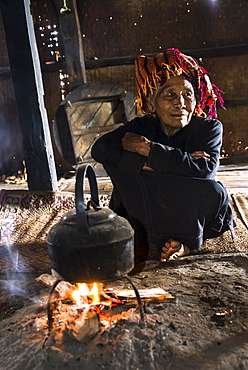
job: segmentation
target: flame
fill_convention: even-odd
[[[91,302],[91,304],[96,304],[100,303],[100,296],[99,291],[103,290],[102,289],[102,284],[93,283],[92,287],[90,289],[87,284],[83,283],[78,283],[77,285],[76,283],[76,288],[72,293],[72,298],[77,305],[79,306],[84,303],[88,303],[88,299],[86,298],[90,298]]]

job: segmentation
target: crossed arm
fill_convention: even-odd
[[[186,135],[185,150],[180,149],[172,145],[162,144],[154,140],[154,134],[156,127],[156,123],[138,118],[112,132],[108,133],[103,136],[93,145],[92,152],[92,157],[97,161],[105,165],[110,165],[125,171],[139,174],[142,169],[152,169],[159,172],[192,177],[207,178],[214,178],[217,168],[221,145],[222,131],[222,126],[220,122],[216,120],[210,121],[197,120],[191,128],[190,133]]]
[[[150,152],[151,142],[150,140],[149,140],[145,137],[144,136],[129,132],[127,132],[122,139],[122,145],[124,149],[128,151],[135,152],[146,157],[148,157]],[[204,151],[195,151],[191,153],[190,152],[190,156],[194,158],[204,158],[208,161],[210,161],[210,155],[208,154]],[[144,165],[143,169],[148,169],[152,170],[153,169],[149,167],[145,165]]]

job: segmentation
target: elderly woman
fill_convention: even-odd
[[[137,100],[137,112],[143,116],[134,119],[118,129],[103,136],[92,147],[92,158],[103,164],[114,185],[110,206],[116,213],[127,218],[135,230],[135,263],[146,261],[149,244],[157,245],[160,251],[161,261],[165,261],[189,254],[191,250],[199,249],[205,239],[217,237],[227,230],[233,230],[234,222],[226,191],[222,184],[215,180],[219,159],[222,140],[222,123],[217,120],[215,103],[217,99],[223,104],[219,89],[211,83],[206,71],[200,66],[194,58],[185,55],[176,49],[169,49],[153,58],[141,56],[136,60],[136,78],[138,91]],[[208,107],[208,116],[203,111]]]

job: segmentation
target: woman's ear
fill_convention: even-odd
[[[156,111],[154,104],[154,100],[152,95],[149,95],[146,99],[148,109],[151,114],[154,114]]]

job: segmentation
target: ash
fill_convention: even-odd
[[[174,263],[160,264],[154,267],[149,267],[132,277],[139,289],[161,287],[177,298],[175,302],[164,302],[147,306],[146,313],[147,327],[141,326],[139,312],[134,308],[127,308],[123,317],[119,316],[110,327],[101,329],[88,343],[80,343],[65,330],[55,339],[51,335],[43,347],[47,333],[46,322],[46,304],[49,290],[34,280],[36,276],[28,276],[25,283],[28,296],[10,295],[2,288],[0,299],[1,312],[0,333],[1,352],[0,357],[1,369],[17,370],[84,369],[90,370],[101,369],[122,369],[141,370],[184,369],[223,370],[244,369],[248,368],[248,284],[247,279],[248,259],[246,254],[229,254],[214,256],[191,256]],[[113,282],[108,286],[118,289],[132,289],[124,279]],[[121,315],[118,310],[123,310],[122,306],[111,313]]]

